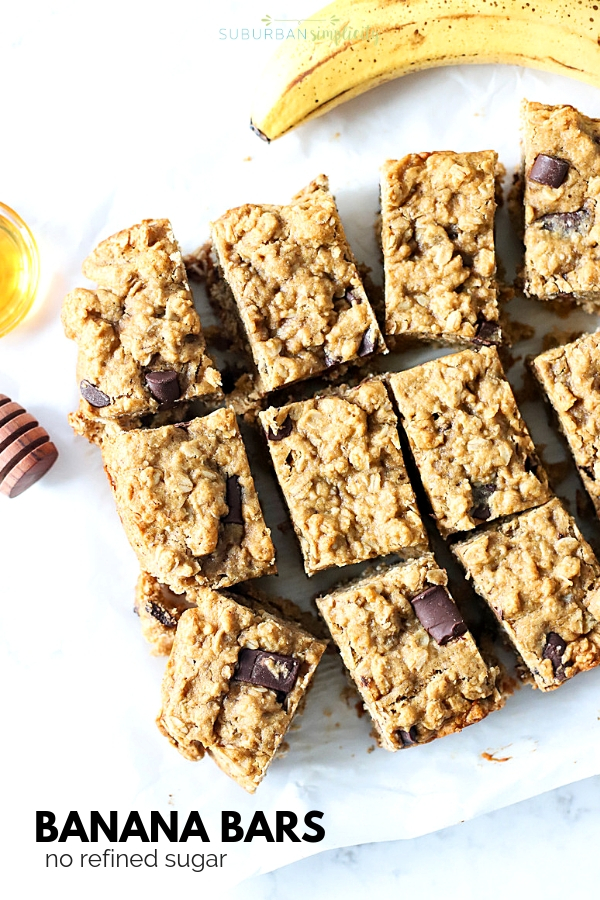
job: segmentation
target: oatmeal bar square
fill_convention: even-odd
[[[536,684],[543,691],[555,689],[567,679],[600,663],[600,566],[591,548],[582,536],[574,520],[555,497],[545,505],[518,515],[502,525],[491,526],[452,547],[476,590],[490,606],[508,637],[532,674]]]
[[[139,559],[142,568],[178,594],[195,585],[226,586],[275,571],[275,551],[263,517],[243,442],[232,409],[219,409],[210,415],[177,425],[108,433],[101,445],[105,468],[114,492],[119,514],[129,540]]]
[[[284,206],[249,204],[230,210],[212,224],[212,238],[221,273],[230,290],[230,305],[223,313],[231,318],[233,306],[257,367],[259,388],[264,393],[321,373],[336,365],[353,361],[386,350],[375,316],[368,300],[325,176],[320,176]],[[222,290],[218,294],[218,303],[227,301]]]
[[[266,436],[276,474],[285,498],[304,558],[307,575],[332,566],[344,566],[378,556],[397,553],[413,556],[428,549],[428,542],[403,459],[395,415],[385,386],[380,379],[372,379],[354,388],[344,387],[323,396],[267,410],[259,414]]]
[[[470,530],[486,521],[511,514],[543,503],[551,497],[546,475],[540,463],[526,426],[519,412],[509,383],[504,375],[496,347],[483,347],[478,350],[467,350],[438,359],[388,377],[422,482],[430,501],[437,524],[443,535]]]
[[[524,287],[526,294],[543,300],[570,299],[582,305],[590,312],[598,312],[600,301],[600,120],[587,117],[569,105],[551,106],[524,100],[522,108],[523,142],[524,236],[525,250]]]
[[[185,611],[180,619],[162,686],[162,706],[158,719],[159,729],[183,755],[193,761],[208,754],[223,771],[251,793],[255,791],[275,755],[308,688],[326,645],[292,622],[286,621],[258,607],[254,611],[239,604],[231,597],[206,588],[190,591],[187,599],[195,599],[196,607]]]
[[[418,744],[455,732],[481,719],[505,703],[500,690],[501,670],[485,662],[447,589],[447,575],[437,565],[432,555],[388,568],[379,568],[317,600],[317,605],[331,631],[332,636],[375,724],[381,746],[392,751]]]
[[[126,420],[163,411],[179,403],[197,398],[214,398],[220,396],[220,376],[206,352],[200,320],[195,308],[180,250],[168,220],[145,220],[140,224],[120,232],[103,241],[83,263],[83,274],[98,284],[97,290],[75,289],[64,300],[62,319],[66,335],[78,343],[77,376],[82,397],[80,405],[80,416],[97,421]]]
[[[439,151],[431,153],[410,154],[402,159],[386,161],[381,171],[381,233],[385,278],[386,335],[402,338],[432,340],[450,344],[463,343],[489,344],[501,341],[494,236],[494,220],[503,169],[494,151],[466,152]]]
[[[597,511],[600,516],[600,333],[586,335],[572,343],[549,350],[532,360],[531,367],[557,416],[559,426],[569,445],[584,485]]]

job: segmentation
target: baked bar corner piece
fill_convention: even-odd
[[[417,339],[452,344],[493,344],[501,341],[494,236],[496,201],[504,171],[494,150],[462,153],[447,151],[410,154],[400,160],[388,160],[381,169],[381,238],[384,261],[385,281],[386,334],[396,343],[403,339]]]
[[[220,409],[207,416],[176,425],[116,432],[112,430],[102,442],[103,459],[123,526],[142,568],[180,595],[193,586],[223,587],[276,571],[274,546],[263,517],[243,442],[232,409]]]
[[[547,479],[526,426],[519,412],[510,385],[503,372],[497,348],[482,347],[442,357],[405,371],[391,374],[388,378],[423,486],[429,498],[436,522],[443,535],[472,530],[484,522],[509,515],[545,502],[552,496]]]
[[[84,275],[98,284],[96,290],[76,289],[67,296],[63,305],[62,320],[66,335],[78,343],[77,376],[81,392],[80,411],[82,416],[104,422],[150,415],[197,398],[213,399],[220,395],[220,376],[206,352],[200,320],[195,308],[180,250],[168,219],[145,221],[103,240],[83,264]]]
[[[176,594],[147,572],[140,572],[136,588],[134,612],[139,616],[142,634],[149,645],[151,654],[157,656],[168,656],[171,652],[178,623],[184,611],[195,606],[198,589],[190,588],[185,594]],[[321,619],[312,613],[301,609],[292,601],[284,597],[267,594],[250,583],[241,583],[227,590],[227,596],[254,611],[265,612],[275,617],[295,624],[318,639],[327,641],[327,631]]]
[[[556,414],[559,426],[568,443],[584,485],[594,505],[596,512],[600,517],[600,332],[585,335],[572,343],[548,350],[530,361],[530,367]]]
[[[284,621],[263,610],[250,610],[226,595],[207,589],[194,591],[197,608],[186,610],[180,619],[162,687],[162,706],[158,719],[159,728],[177,749],[189,759],[200,759],[206,752],[223,771],[251,793],[255,791],[274,757],[307,690],[326,645],[293,623]]]
[[[457,731],[480,720],[504,704],[501,669],[485,662],[447,589],[447,575],[437,565],[431,553],[389,568],[379,567],[316,601],[375,725],[381,747],[393,751],[420,744]]]
[[[348,565],[392,553],[413,556],[428,550],[428,541],[402,455],[396,417],[385,386],[380,379],[371,379],[353,388],[343,386],[324,395],[278,408],[272,407],[259,414],[275,470],[303,553],[305,570],[309,576],[325,568]]]
[[[228,304],[222,313],[230,320],[238,318],[257,370],[259,388],[264,393],[319,374],[339,364],[355,361],[387,349],[368,299],[325,176],[319,176],[285,206],[247,204],[230,210],[212,224],[212,239],[221,275],[230,291],[219,290],[219,302]]]
[[[541,690],[553,690],[578,673],[600,664],[600,566],[591,548],[582,536],[574,520],[565,510],[557,498],[542,506],[517,515],[503,524],[490,526],[451,547],[475,589],[489,605]]]
[[[587,117],[570,105],[551,106],[525,100],[522,104],[525,262],[524,267],[524,289],[526,294],[542,300],[564,300],[579,303],[589,312],[598,312],[600,305],[600,120]]]

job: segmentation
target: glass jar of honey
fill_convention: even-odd
[[[39,255],[36,243],[28,227],[23,221],[10,207],[0,203],[0,337],[4,336],[23,320],[32,307],[39,281]]]

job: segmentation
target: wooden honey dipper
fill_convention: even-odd
[[[0,393],[0,492],[11,498],[16,497],[37,481],[51,468],[58,456],[58,451],[45,429],[40,426],[37,420],[18,404],[12,401],[6,396]]]

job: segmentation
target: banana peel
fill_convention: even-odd
[[[269,141],[375,86],[411,72],[442,65],[473,63],[503,63],[520,65],[567,75],[600,87],[600,8],[595,0],[405,0],[336,0],[296,27],[297,39],[286,39],[260,76],[251,116],[251,127],[263,139]],[[311,21],[337,23],[329,27],[311,25]]]

